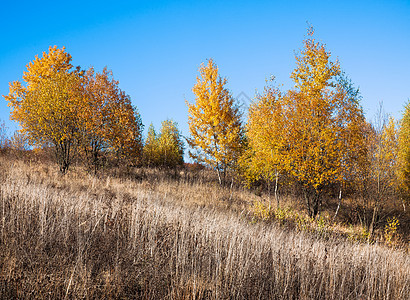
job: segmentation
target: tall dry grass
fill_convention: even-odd
[[[410,258],[407,253],[377,245],[356,244],[334,239],[325,240],[264,224],[253,224],[236,212],[240,210],[246,199],[232,200],[230,204],[226,197],[238,199],[238,195],[225,194],[216,187],[211,188],[204,183],[173,186],[164,182],[124,180],[107,177],[102,179],[86,175],[79,170],[62,177],[43,164],[30,165],[22,162],[1,160],[0,194],[0,298],[87,298],[198,299],[410,299]],[[206,203],[222,197],[220,205]],[[223,205],[229,205],[232,209],[223,209]]]

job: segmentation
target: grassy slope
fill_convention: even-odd
[[[173,184],[150,175],[151,180],[128,180],[109,177],[100,179],[76,171],[62,177],[49,166],[38,164],[30,165],[0,158],[0,298],[117,298],[122,297],[156,299],[225,299],[410,299],[410,257],[407,252],[378,245],[356,244],[330,237],[326,241],[317,236],[280,228],[273,224],[253,223],[245,217],[247,208],[255,196],[243,191],[235,191],[234,197],[227,191],[197,179]]]

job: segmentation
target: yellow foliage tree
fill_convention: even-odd
[[[135,165],[142,163],[142,153],[143,149],[142,136],[143,124],[139,113],[136,107],[132,105],[130,97],[120,90],[118,90],[118,96],[110,105],[109,110],[113,113],[112,117],[108,119],[107,129],[108,129],[107,139],[109,143],[109,149],[110,153],[114,154],[118,161],[126,161],[130,164]]]
[[[5,98],[12,109],[11,114],[11,118],[19,123],[22,132],[30,137],[32,143],[40,145],[50,143],[54,146],[56,158],[61,172],[65,173],[68,169],[70,165],[72,157],[73,147],[78,134],[79,111],[81,104],[79,92],[79,80],[81,73],[71,65],[71,56],[66,52],[64,48],[60,49],[56,47],[50,47],[48,53],[44,52],[41,58],[36,56],[35,60],[27,65],[27,70],[23,76],[24,86],[20,81],[10,82],[10,92]]]
[[[275,197],[279,206],[279,199],[277,195],[279,174],[284,171],[281,159],[284,148],[284,142],[283,135],[277,133],[283,131],[284,121],[282,102],[283,100],[280,90],[272,86],[266,86],[263,94],[257,96],[257,100],[251,104],[248,114],[248,121],[246,125],[247,141],[247,147],[239,161],[241,171],[245,178],[248,184],[260,179],[264,179],[270,184],[271,181],[275,181]]]
[[[339,62],[330,62],[330,54],[323,45],[312,38],[313,30],[309,29],[309,36],[304,42],[304,47],[301,52],[296,58],[297,66],[291,76],[295,83],[295,88],[282,95],[275,89],[267,88],[264,93],[255,104],[251,106],[247,133],[250,147],[254,152],[252,162],[263,176],[272,178],[272,174],[282,172],[301,187],[304,193],[307,210],[310,216],[315,217],[320,211],[323,193],[335,183],[341,185],[350,175],[353,166],[365,152],[365,144],[362,140],[362,134],[365,127],[365,122],[363,114],[358,102],[353,100],[346,84],[340,83],[336,80],[340,73]]]
[[[371,238],[376,224],[385,205],[396,198],[398,185],[397,180],[398,138],[398,124],[394,119],[383,112],[382,104],[381,103],[377,114],[372,124],[368,124],[368,129],[364,132],[364,137],[367,156],[366,163],[360,166],[356,182],[360,182],[362,186],[363,214],[360,220],[369,228],[369,239]],[[370,217],[366,212],[372,209],[372,214]]]
[[[167,168],[175,168],[183,164],[183,158],[184,146],[182,138],[177,126],[177,123],[170,120],[166,120],[162,122],[158,143],[160,155],[160,165]]]
[[[382,124],[382,127],[374,129],[374,136],[372,144],[372,154],[373,152],[371,173],[376,183],[376,198],[379,200],[385,196],[386,190],[396,185],[396,178],[395,174],[398,150],[398,132],[397,125],[394,118],[390,117],[386,123]]]
[[[353,100],[345,85],[338,83],[336,79],[340,74],[340,66],[338,62],[330,62],[330,54],[323,45],[313,39],[313,28],[308,31],[309,38],[304,41],[304,48],[297,58],[297,67],[293,72],[291,77],[295,83],[296,91],[290,91],[285,99],[284,106],[289,109],[286,115],[287,127],[285,134],[289,150],[285,152],[284,161],[287,172],[298,182],[302,184],[309,215],[315,216],[319,213],[322,202],[322,194],[324,190],[336,182],[340,185],[349,177],[352,166],[364,159],[366,153],[364,145],[363,132],[366,126],[364,116],[358,102]]]
[[[160,162],[159,148],[159,144],[157,135],[155,131],[154,125],[151,123],[148,129],[148,133],[145,142],[143,152],[144,150],[144,164],[150,167],[154,167],[159,166]]]
[[[112,72],[104,68],[102,73],[95,73],[94,69],[90,68],[85,74],[83,78],[83,99],[81,113],[81,117],[82,123],[80,127],[82,134],[81,143],[83,147],[84,153],[89,165],[93,166],[95,173],[100,165],[100,157],[109,152],[113,152],[119,158],[123,157],[134,158],[134,161],[139,161],[142,151],[142,125],[140,117],[136,109],[132,107],[130,99],[118,86],[118,81],[114,80]]]
[[[399,140],[399,152],[398,156],[399,166],[398,171],[399,187],[402,195],[404,207],[406,207],[406,204],[410,203],[410,101],[406,106],[402,119],[400,123]]]
[[[156,132],[152,123],[148,129],[148,133],[144,148],[144,158],[145,164],[152,167],[175,168],[182,165],[184,161],[183,162],[184,145],[180,131],[178,130],[177,123],[170,120],[164,120],[162,124],[159,135]]]
[[[225,183],[226,171],[233,166],[239,157],[242,147],[243,129],[241,119],[241,114],[238,105],[225,86],[227,82],[226,78],[221,78],[218,74],[218,68],[211,58],[206,66],[202,64],[199,70],[200,74],[197,78],[197,82],[193,88],[196,100],[194,104],[187,103],[189,115],[189,128],[191,137],[187,139],[189,146],[197,151],[194,153],[190,151],[190,156],[200,163],[205,163],[217,171],[220,184]]]

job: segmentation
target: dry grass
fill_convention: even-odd
[[[22,162],[0,159],[0,298],[131,298],[154,299],[410,299],[410,257],[406,252],[377,245],[357,244],[330,238],[326,241],[315,236],[277,227],[273,224],[252,223],[242,214],[253,200],[252,195],[236,190],[232,192],[203,182],[188,179],[174,184],[147,174],[153,180],[135,179],[98,178],[86,175],[78,169],[64,177],[42,164],[29,165]]]

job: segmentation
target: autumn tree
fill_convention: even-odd
[[[330,55],[324,45],[314,40],[312,28],[308,33],[308,37],[304,42],[304,47],[296,57],[297,65],[291,76],[295,84],[295,88],[282,95],[275,89],[267,88],[262,96],[251,106],[247,133],[250,146],[254,152],[252,162],[260,171],[260,175],[271,178],[281,171],[303,191],[307,210],[309,215],[314,217],[320,212],[324,193],[336,185],[340,187],[343,182],[351,175],[352,165],[356,164],[363,150],[361,142],[365,119],[359,104],[348,90],[348,85],[338,82],[336,77],[340,75],[340,67],[338,62],[331,62]]]
[[[276,201],[279,207],[279,199],[277,194],[279,177],[284,171],[281,159],[281,153],[285,150],[283,136],[278,133],[283,131],[284,121],[282,102],[282,94],[279,89],[271,85],[265,87],[264,92],[256,97],[256,101],[250,105],[248,115],[248,121],[246,125],[247,143],[246,149],[241,156],[239,162],[241,172],[248,184],[261,179],[267,181],[269,185],[273,181],[275,182],[274,191]]]
[[[374,193],[376,201],[379,201],[388,196],[388,190],[395,190],[394,186],[396,185],[396,167],[398,151],[398,125],[394,118],[383,113],[382,104],[380,104],[379,110],[373,125],[373,133],[369,151],[371,164],[371,169],[370,174],[375,184],[375,193]]]
[[[148,129],[148,132],[147,137],[145,141],[143,150],[144,164],[150,167],[154,167],[159,166],[160,159],[159,150],[159,143],[156,131],[155,130],[154,125],[151,123]]]
[[[158,140],[158,144],[160,161],[160,165],[167,168],[175,168],[183,164],[183,160],[184,146],[181,133],[178,129],[177,123],[171,120],[166,120],[162,122],[162,123]]]
[[[144,160],[146,165],[152,167],[170,168],[173,169],[183,164],[184,142],[183,144],[182,136],[178,128],[177,123],[171,120],[166,120],[162,122],[159,134],[156,133],[153,124],[150,125],[144,147]]]
[[[118,86],[119,82],[114,80],[112,72],[104,68],[101,73],[96,72],[91,67],[85,74],[82,80],[82,96],[81,123],[80,127],[81,131],[81,143],[84,154],[89,166],[93,166],[95,173],[101,163],[101,158],[112,152],[118,158],[133,158],[134,162],[138,162],[142,154],[142,123],[138,111],[132,105],[130,99]]]
[[[118,97],[111,107],[111,111],[116,113],[113,118],[109,119],[108,126],[109,130],[108,131],[109,151],[116,158],[119,163],[125,162],[130,165],[139,165],[142,161],[142,154],[143,148],[142,135],[143,125],[141,117],[136,107],[132,105],[130,97],[122,91],[121,92]]]
[[[410,101],[406,106],[403,116],[400,123],[399,139],[398,170],[398,177],[399,187],[401,192],[404,208],[410,201]]]
[[[198,162],[206,164],[217,171],[220,184],[225,182],[226,173],[228,169],[234,166],[240,154],[242,147],[243,130],[239,106],[225,86],[227,82],[227,78],[221,78],[218,74],[218,68],[211,58],[206,66],[202,64],[199,70],[200,74],[197,78],[197,82],[192,89],[195,95],[195,103],[192,104],[187,102],[189,117],[189,128],[191,137],[187,139],[188,144],[195,152],[189,151],[190,156]]]
[[[4,96],[11,108],[11,118],[19,123],[22,132],[30,137],[31,143],[39,145],[50,143],[54,146],[56,159],[62,173],[66,172],[70,166],[73,155],[73,150],[78,134],[78,126],[79,116],[78,111],[81,106],[79,92],[79,78],[81,74],[78,68],[75,70],[71,64],[71,55],[66,52],[64,48],[60,49],[56,47],[50,47],[48,53],[44,52],[40,59],[37,55],[34,61],[30,62],[27,66],[27,70],[23,75],[24,86],[20,81],[15,81],[10,84],[10,91],[8,95]]]
[[[330,60],[331,53],[326,50],[325,46],[313,38],[313,28],[308,31],[308,37],[304,42],[304,47],[301,52],[296,58],[297,66],[291,76],[295,83],[295,90],[290,91],[285,99],[285,106],[289,109],[286,117],[287,127],[285,133],[288,149],[285,153],[284,159],[286,171],[302,185],[309,214],[314,217],[319,213],[322,203],[323,192],[334,184],[341,185],[349,176],[349,172],[358,161],[364,153],[362,139],[365,121],[361,107],[344,85],[337,82],[337,78],[340,74],[340,66],[338,61],[334,62]]]
[[[392,200],[392,197],[396,196],[397,186],[397,179],[396,175],[398,148],[398,132],[397,123],[392,117],[388,118],[382,112],[382,105],[380,107],[376,121],[373,125],[373,130],[369,145],[370,167],[371,165],[368,176],[370,176],[372,189],[371,190],[372,194],[369,205],[373,212],[368,224],[371,235],[381,212],[386,204],[388,199]]]

